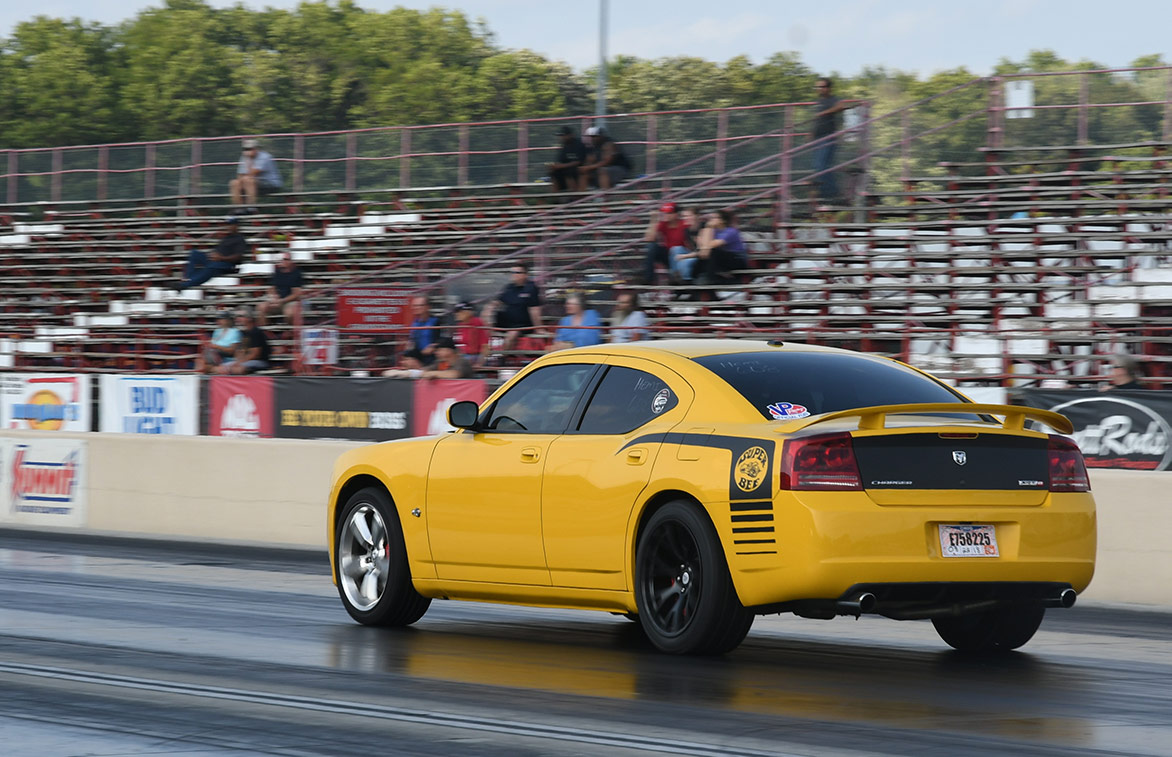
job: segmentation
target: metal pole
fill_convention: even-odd
[[[599,0],[599,63],[597,81],[596,116],[601,117],[607,113],[606,99],[607,72],[606,74],[607,49],[608,13],[608,0]]]

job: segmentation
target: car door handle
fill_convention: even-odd
[[[646,455],[646,450],[639,448],[629,449],[627,455],[627,463],[634,465],[640,465],[645,461]]]
[[[522,462],[531,463],[537,462],[540,457],[540,452],[539,448],[533,447],[528,447],[521,450],[521,458]]]

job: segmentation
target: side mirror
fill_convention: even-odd
[[[470,401],[459,401],[448,407],[447,414],[449,424],[457,428],[470,429],[475,427],[479,411],[477,403]]]

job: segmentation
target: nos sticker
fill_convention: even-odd
[[[654,398],[652,404],[652,410],[653,414],[657,415],[661,413],[667,405],[670,398],[670,390],[664,387]]]
[[[755,446],[748,449],[739,457],[734,467],[734,480],[738,488],[744,492],[751,492],[759,488],[768,475],[769,457],[765,450],[759,446]]]
[[[811,415],[805,406],[786,402],[772,403],[766,408],[774,420],[785,420],[805,418]]]

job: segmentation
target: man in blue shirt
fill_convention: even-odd
[[[429,364],[434,361],[435,346],[438,336],[438,319],[430,314],[430,304],[428,298],[424,296],[417,296],[412,299],[411,305],[413,318],[410,335],[411,349],[418,353],[422,356],[422,362]]]
[[[238,166],[237,177],[230,182],[230,190],[233,203],[238,206],[242,206],[246,196],[248,204],[245,212],[256,213],[257,195],[267,195],[282,189],[282,181],[274,160],[268,152],[259,149],[258,142],[254,139],[245,139],[243,143],[243,151]]]

